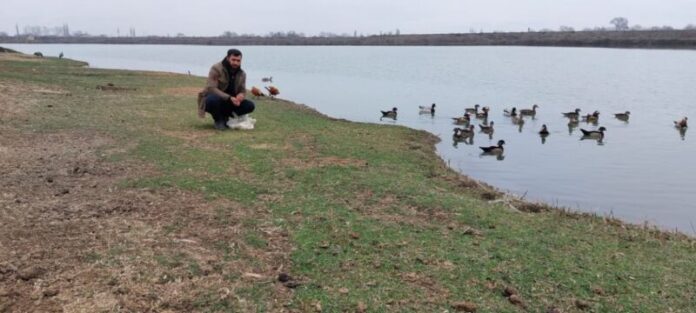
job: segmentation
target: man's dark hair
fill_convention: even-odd
[[[227,57],[229,57],[230,55],[237,56],[242,56],[242,52],[240,50],[236,49],[229,49],[227,52]]]

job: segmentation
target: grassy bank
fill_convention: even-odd
[[[279,100],[257,99],[256,130],[216,132],[209,121],[196,118],[195,95],[204,83],[203,78],[161,73],[89,69],[74,61],[0,54],[1,185],[0,240],[0,312],[33,311],[104,312],[136,311],[173,312],[421,312],[466,311],[497,312],[693,312],[696,307],[696,248],[692,239],[627,225],[612,220],[519,204],[515,205],[537,213],[513,211],[500,195],[449,170],[434,153],[434,136],[408,128],[333,120],[295,104]],[[121,88],[109,91],[95,88],[110,83]],[[278,281],[279,273],[286,273],[291,277]]]

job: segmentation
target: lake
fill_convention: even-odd
[[[685,116],[696,117],[696,51],[627,49],[530,47],[315,47],[249,46],[240,48],[244,54],[243,66],[248,74],[248,86],[264,87],[260,77],[273,76],[273,84],[280,89],[282,98],[305,104],[331,116],[355,121],[402,125],[431,132],[443,139],[437,146],[438,153],[453,169],[516,195],[576,210],[614,216],[635,223],[647,223],[696,235],[696,168],[691,162],[696,150],[693,134],[676,130],[672,122]],[[63,51],[65,57],[86,61],[95,67],[167,71],[205,76],[213,63],[222,59],[228,47],[213,46],[93,45],[1,45],[30,54],[38,50],[51,57]],[[465,107],[490,106],[489,121],[494,121],[495,131],[491,137],[477,131],[472,144],[452,144],[452,117],[463,115]],[[561,113],[576,109],[585,114],[598,110],[601,116],[597,125],[580,122],[578,128],[570,129]],[[539,106],[534,119],[528,117],[521,129],[503,114],[503,109],[531,108],[534,103]],[[481,155],[478,146],[494,145],[500,138],[506,141],[503,158]],[[581,140],[580,128],[595,129],[601,126],[607,129],[604,140]],[[381,121],[379,111],[398,106],[398,119]],[[437,103],[435,115],[419,114],[418,106]],[[629,122],[615,119],[613,113],[631,111]],[[537,132],[546,123],[551,133],[543,142]]]

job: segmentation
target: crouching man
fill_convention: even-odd
[[[255,110],[255,106],[252,101],[245,99],[246,85],[246,74],[241,67],[242,55],[241,51],[234,49],[227,50],[227,55],[222,61],[215,64],[211,67],[208,75],[206,88],[199,94],[198,101],[198,111],[199,117],[204,117],[206,112],[210,113],[214,121],[215,128],[219,130],[224,130],[228,128],[237,129],[253,129],[255,120],[247,115]]]

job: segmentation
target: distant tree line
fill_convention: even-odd
[[[128,35],[122,37],[118,29],[116,38],[104,35],[92,36],[82,32],[71,32],[66,24],[58,29],[35,27],[25,27],[25,34],[12,36],[0,32],[0,42],[9,43],[84,43],[107,44],[177,44],[200,45],[410,45],[414,46],[433,45],[445,46],[450,45],[510,45],[535,46],[625,47],[668,48],[681,48],[696,49],[696,25],[690,24],[680,31],[668,26],[643,28],[639,25],[629,25],[628,20],[622,17],[616,17],[608,22],[613,27],[600,27],[578,31],[568,26],[562,26],[557,30],[544,29],[538,30],[529,29],[525,32],[487,32],[471,30],[467,33],[437,34],[401,34],[399,30],[387,32],[381,32],[377,35],[364,35],[357,32],[339,34],[323,32],[313,36],[307,36],[303,33],[292,31],[270,32],[264,35],[248,34],[241,34],[231,31],[224,31],[221,35],[205,37],[197,36],[187,36],[181,32],[173,36],[136,36],[134,27],[129,29]]]

